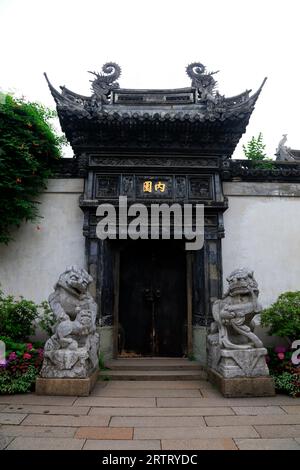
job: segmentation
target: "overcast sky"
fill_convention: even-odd
[[[190,86],[190,80],[185,72],[186,65],[199,60],[211,71],[220,70],[217,77],[220,93],[230,97],[248,89],[256,90],[266,75],[268,79],[254,111],[247,130],[235,152],[234,157],[242,157],[242,144],[262,131],[268,154],[272,157],[283,132],[288,134],[288,145],[293,148],[300,149],[300,121],[299,117],[300,101],[300,75],[299,42],[300,4],[299,0],[129,0],[0,0],[0,29],[1,61],[0,86],[3,91],[12,91],[31,100],[39,101],[53,108],[54,103],[43,76],[45,70],[54,86],[64,85],[78,93],[90,95],[89,69],[99,71],[106,61],[116,61],[122,68],[122,75],[119,80],[120,86],[126,88],[173,88]],[[70,151],[66,150],[66,155],[71,156]]]

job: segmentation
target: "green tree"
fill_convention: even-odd
[[[263,136],[261,132],[260,132],[257,138],[253,136],[247,144],[243,146],[244,155],[245,155],[247,159],[252,161],[254,167],[259,168],[271,169],[274,167],[273,160],[267,157],[265,151],[265,145],[263,142]]]
[[[45,189],[47,180],[53,173],[53,169],[61,155],[61,148],[64,143],[64,137],[57,136],[50,122],[56,113],[37,103],[28,102],[23,99],[17,99],[9,95],[0,94],[0,243],[7,243],[12,239],[11,232],[24,221],[34,221],[39,217],[37,196]]]
[[[261,315],[261,320],[262,326],[270,327],[270,335],[275,335],[283,338],[287,338],[291,342],[296,339],[300,339],[300,291],[293,292],[286,292],[281,294],[276,301],[268,308],[263,311]]]

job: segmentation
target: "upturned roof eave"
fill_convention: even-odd
[[[199,114],[205,115],[206,108],[205,103],[201,102],[182,104],[127,104],[121,104],[112,102],[107,104],[102,104],[96,109],[100,115],[116,115],[130,117],[144,116],[148,114],[151,116],[158,115],[163,117],[169,114],[173,117],[179,112],[184,112],[193,116]],[[46,74],[44,74],[53,97],[58,107],[66,110],[68,108],[71,113],[80,112],[81,107],[83,111],[92,104],[93,96],[89,97],[75,93],[65,87],[61,87],[62,93],[59,92],[51,83]],[[224,98],[224,103],[227,108],[226,113],[226,117],[234,116],[252,111],[267,78],[265,78],[258,90],[253,95],[249,96],[249,90],[233,97]],[[157,89],[150,90],[124,89],[120,88],[116,91],[120,94],[127,93],[134,94],[151,93],[195,93],[196,89],[192,87],[187,88],[161,90]],[[218,113],[217,107],[216,112]]]

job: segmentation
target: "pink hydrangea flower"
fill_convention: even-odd
[[[31,359],[32,358],[31,354],[27,353],[24,353],[23,356],[24,359]]]
[[[285,354],[283,352],[279,352],[277,355],[280,360],[283,360],[285,358]]]
[[[29,351],[33,349],[33,347],[32,343],[28,343],[26,346],[27,350]]]
[[[8,359],[11,361],[13,361],[17,359],[17,354],[15,352],[11,352],[13,353],[10,353]]]

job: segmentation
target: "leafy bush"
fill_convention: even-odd
[[[291,349],[284,346],[277,346],[274,348],[269,348],[268,353],[267,360],[270,373],[274,380],[276,391],[286,393],[289,395],[296,397],[300,396],[300,366],[294,365],[291,361],[291,359],[293,352]]]
[[[270,327],[269,333],[283,338],[288,338],[291,342],[296,339],[300,339],[300,290],[295,292],[288,292],[281,294],[276,302],[262,312],[261,319],[261,323],[263,326]]]
[[[274,376],[275,388],[279,391],[287,393],[292,396],[295,397],[299,397],[300,395],[300,374],[298,373],[283,372],[282,374],[276,375]]]
[[[0,366],[0,394],[23,393],[30,391],[33,387],[36,377],[41,367],[43,359],[43,348],[39,347],[39,344],[25,343],[17,343],[6,337],[0,336],[0,340],[4,342],[6,347],[6,352],[5,363]]]
[[[51,118],[56,117],[56,113],[37,103],[27,102],[23,99],[17,99],[8,95],[0,94],[0,243],[8,243],[12,238],[10,233],[13,228],[19,227],[22,221],[34,221],[38,216],[38,203],[35,199],[41,191],[46,188],[46,182],[61,155],[61,147],[65,141],[64,137],[57,136],[50,123]]]
[[[33,388],[38,371],[34,366],[29,366],[27,370],[23,373],[19,372],[13,375],[8,371],[4,370],[0,372],[0,394],[6,394],[23,393],[30,392]]]
[[[50,337],[53,333],[53,328],[56,322],[52,311],[47,301],[42,301],[38,308],[42,311],[41,312],[37,319],[37,323],[41,329],[47,333]]]
[[[247,144],[247,146],[243,145],[244,156],[245,155],[247,159],[252,161],[254,167],[259,168],[266,169],[270,169],[274,168],[273,160],[268,158],[267,157],[265,151],[265,144],[263,144],[263,138],[262,133],[259,133],[258,137],[256,138],[253,136]]]
[[[23,299],[16,301],[13,296],[7,296],[6,298],[0,290],[0,330],[1,334],[0,339],[5,345],[5,359],[4,363],[0,363],[0,394],[11,393],[22,393],[30,391],[33,387],[37,375],[42,365],[43,359],[43,352],[42,343],[38,342],[32,343],[27,342],[27,337],[34,333],[36,322],[46,329],[50,329],[53,322],[51,311],[47,302],[37,305],[33,302]]]
[[[51,311],[47,302],[45,301],[38,305],[31,301],[22,298],[18,301],[11,295],[5,297],[2,291],[0,291],[0,328],[1,334],[15,341],[27,341],[28,337],[34,334],[36,325],[37,324],[48,333],[51,334],[51,327],[54,322]]]
[[[19,301],[15,301],[13,296],[10,295],[6,297],[2,296],[0,298],[0,330],[2,334],[14,340],[26,340],[30,335],[34,334],[34,326],[33,322],[36,318],[38,314],[38,307],[34,302],[23,299]]]

